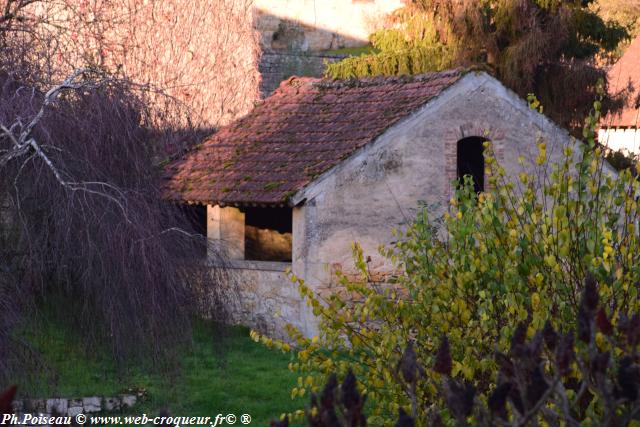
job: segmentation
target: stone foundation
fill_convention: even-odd
[[[226,267],[228,271],[230,286],[234,288],[226,294],[232,296],[227,306],[230,312],[231,323],[246,326],[273,337],[284,339],[288,338],[285,326],[289,323],[297,327],[303,327],[301,316],[301,300],[296,285],[287,277],[286,270],[291,267],[291,263],[262,261],[232,261]],[[212,304],[207,305],[207,296],[205,291],[205,317]]]
[[[136,403],[138,399],[138,395],[128,394],[111,397],[100,397],[96,396],[80,398],[61,398],[39,399],[21,399],[15,400],[12,404],[12,408],[15,414],[19,415],[30,414],[37,414],[47,416],[65,416],[74,417],[79,414],[87,414],[105,411],[112,412],[133,407]]]
[[[233,289],[225,295],[233,295],[227,306],[230,312],[230,323],[250,327],[270,337],[289,340],[285,325],[290,324],[309,337],[317,334],[317,320],[312,314],[310,309],[300,295],[296,284],[288,278],[287,269],[291,268],[291,263],[259,261],[233,261],[226,266]],[[356,304],[362,301],[362,295],[347,290],[340,282],[340,276],[357,283],[363,279],[358,272],[345,272],[340,264],[334,264],[328,267],[327,283],[310,284],[313,290],[320,299],[326,300],[333,294],[339,294],[345,302]],[[407,291],[399,285],[390,282],[402,272],[370,270],[368,284],[379,292],[386,288],[396,292],[397,298],[408,299]],[[207,304],[205,295],[204,316],[208,315],[213,307],[211,303]]]

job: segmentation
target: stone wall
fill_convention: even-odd
[[[380,27],[386,15],[403,5],[401,0],[370,0],[364,1],[342,0],[256,0],[254,4],[255,26],[260,38],[260,45],[262,52],[258,68],[262,79],[260,87],[261,96],[265,97],[275,90],[282,81],[294,75],[299,76],[322,77],[326,62],[335,62],[347,56],[327,52],[346,47],[358,47],[368,44],[369,35],[376,29]]]
[[[38,399],[23,399],[14,400],[12,407],[15,414],[39,414],[47,416],[65,416],[74,417],[79,414],[87,414],[105,411],[111,412],[133,407],[136,403],[138,399],[138,395],[127,394],[111,397],[100,397],[96,396],[80,398],[60,398]]]
[[[262,49],[281,49],[305,51],[320,51],[361,46],[367,43],[369,35],[380,26],[385,16],[402,6],[403,0],[255,0],[256,29],[260,32]]]
[[[292,76],[296,76],[319,77],[323,76],[326,62],[334,62],[343,59],[346,55],[316,53],[301,52],[273,51],[263,52],[259,62],[259,70],[261,77],[260,91],[262,96],[265,97],[272,93],[279,85],[283,81]]]
[[[286,324],[290,323],[298,327],[302,327],[301,311],[301,301],[296,286],[287,278],[286,270],[291,267],[291,263],[260,261],[232,261],[226,266],[229,276],[228,285],[233,288],[225,293],[229,299],[227,304],[231,317],[230,323],[249,327],[271,336],[286,339],[288,336],[285,329]],[[205,299],[204,316],[208,315],[207,310],[211,308],[211,304],[207,304],[207,296],[205,290]]]

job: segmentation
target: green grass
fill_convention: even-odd
[[[130,414],[156,413],[161,409],[167,409],[172,415],[197,416],[214,416],[219,413],[250,414],[254,425],[267,425],[269,421],[282,413],[305,407],[307,399],[291,401],[290,392],[296,378],[287,368],[289,356],[266,348],[250,340],[248,329],[238,327],[228,328],[221,345],[220,338],[214,335],[212,325],[206,322],[199,322],[195,325],[192,346],[185,349],[179,358],[179,367],[168,374],[140,363],[127,369],[124,373],[118,370],[106,351],[97,351],[90,354],[85,353],[74,335],[52,323],[40,321],[35,327],[25,333],[26,338],[41,354],[47,370],[19,383],[21,394],[36,397],[54,397],[111,396],[130,389],[146,389],[147,398],[132,410]]]

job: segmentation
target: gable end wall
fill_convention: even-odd
[[[539,137],[547,140],[547,150],[552,162],[559,161],[564,145],[574,143],[567,133],[545,117],[529,109],[525,102],[485,73],[470,73],[435,99],[387,131],[377,139],[325,174],[294,197],[293,202],[299,204],[294,213],[293,271],[320,293],[330,292],[337,285],[334,271],[353,272],[352,245],[357,241],[363,248],[365,257],[370,257],[369,268],[380,277],[393,272],[393,266],[378,253],[379,245],[394,242],[393,229],[402,229],[415,218],[420,202],[428,205],[432,218],[444,215],[453,192],[452,182],[456,177],[456,149],[458,139],[470,136],[486,137],[491,140],[497,160],[505,167],[507,175],[514,180],[523,169],[518,163],[518,156],[524,155],[526,168],[533,167],[538,151]],[[309,325],[307,334],[312,335],[316,331]],[[309,315],[306,322],[311,325],[314,319]]]

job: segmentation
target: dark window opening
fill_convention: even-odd
[[[187,231],[202,236],[202,239],[196,241],[198,254],[204,258],[207,254],[207,207],[202,205],[182,205],[181,208],[183,213],[187,220],[189,228]]]
[[[243,209],[245,216],[245,260],[272,261],[291,262],[292,258],[292,208],[277,208],[269,207],[263,208],[254,207]]]
[[[483,153],[485,138],[477,137],[467,137],[458,141],[457,146],[457,178],[462,184],[464,176],[468,175],[472,177],[475,191],[477,193],[484,191],[484,178],[485,162]]]

